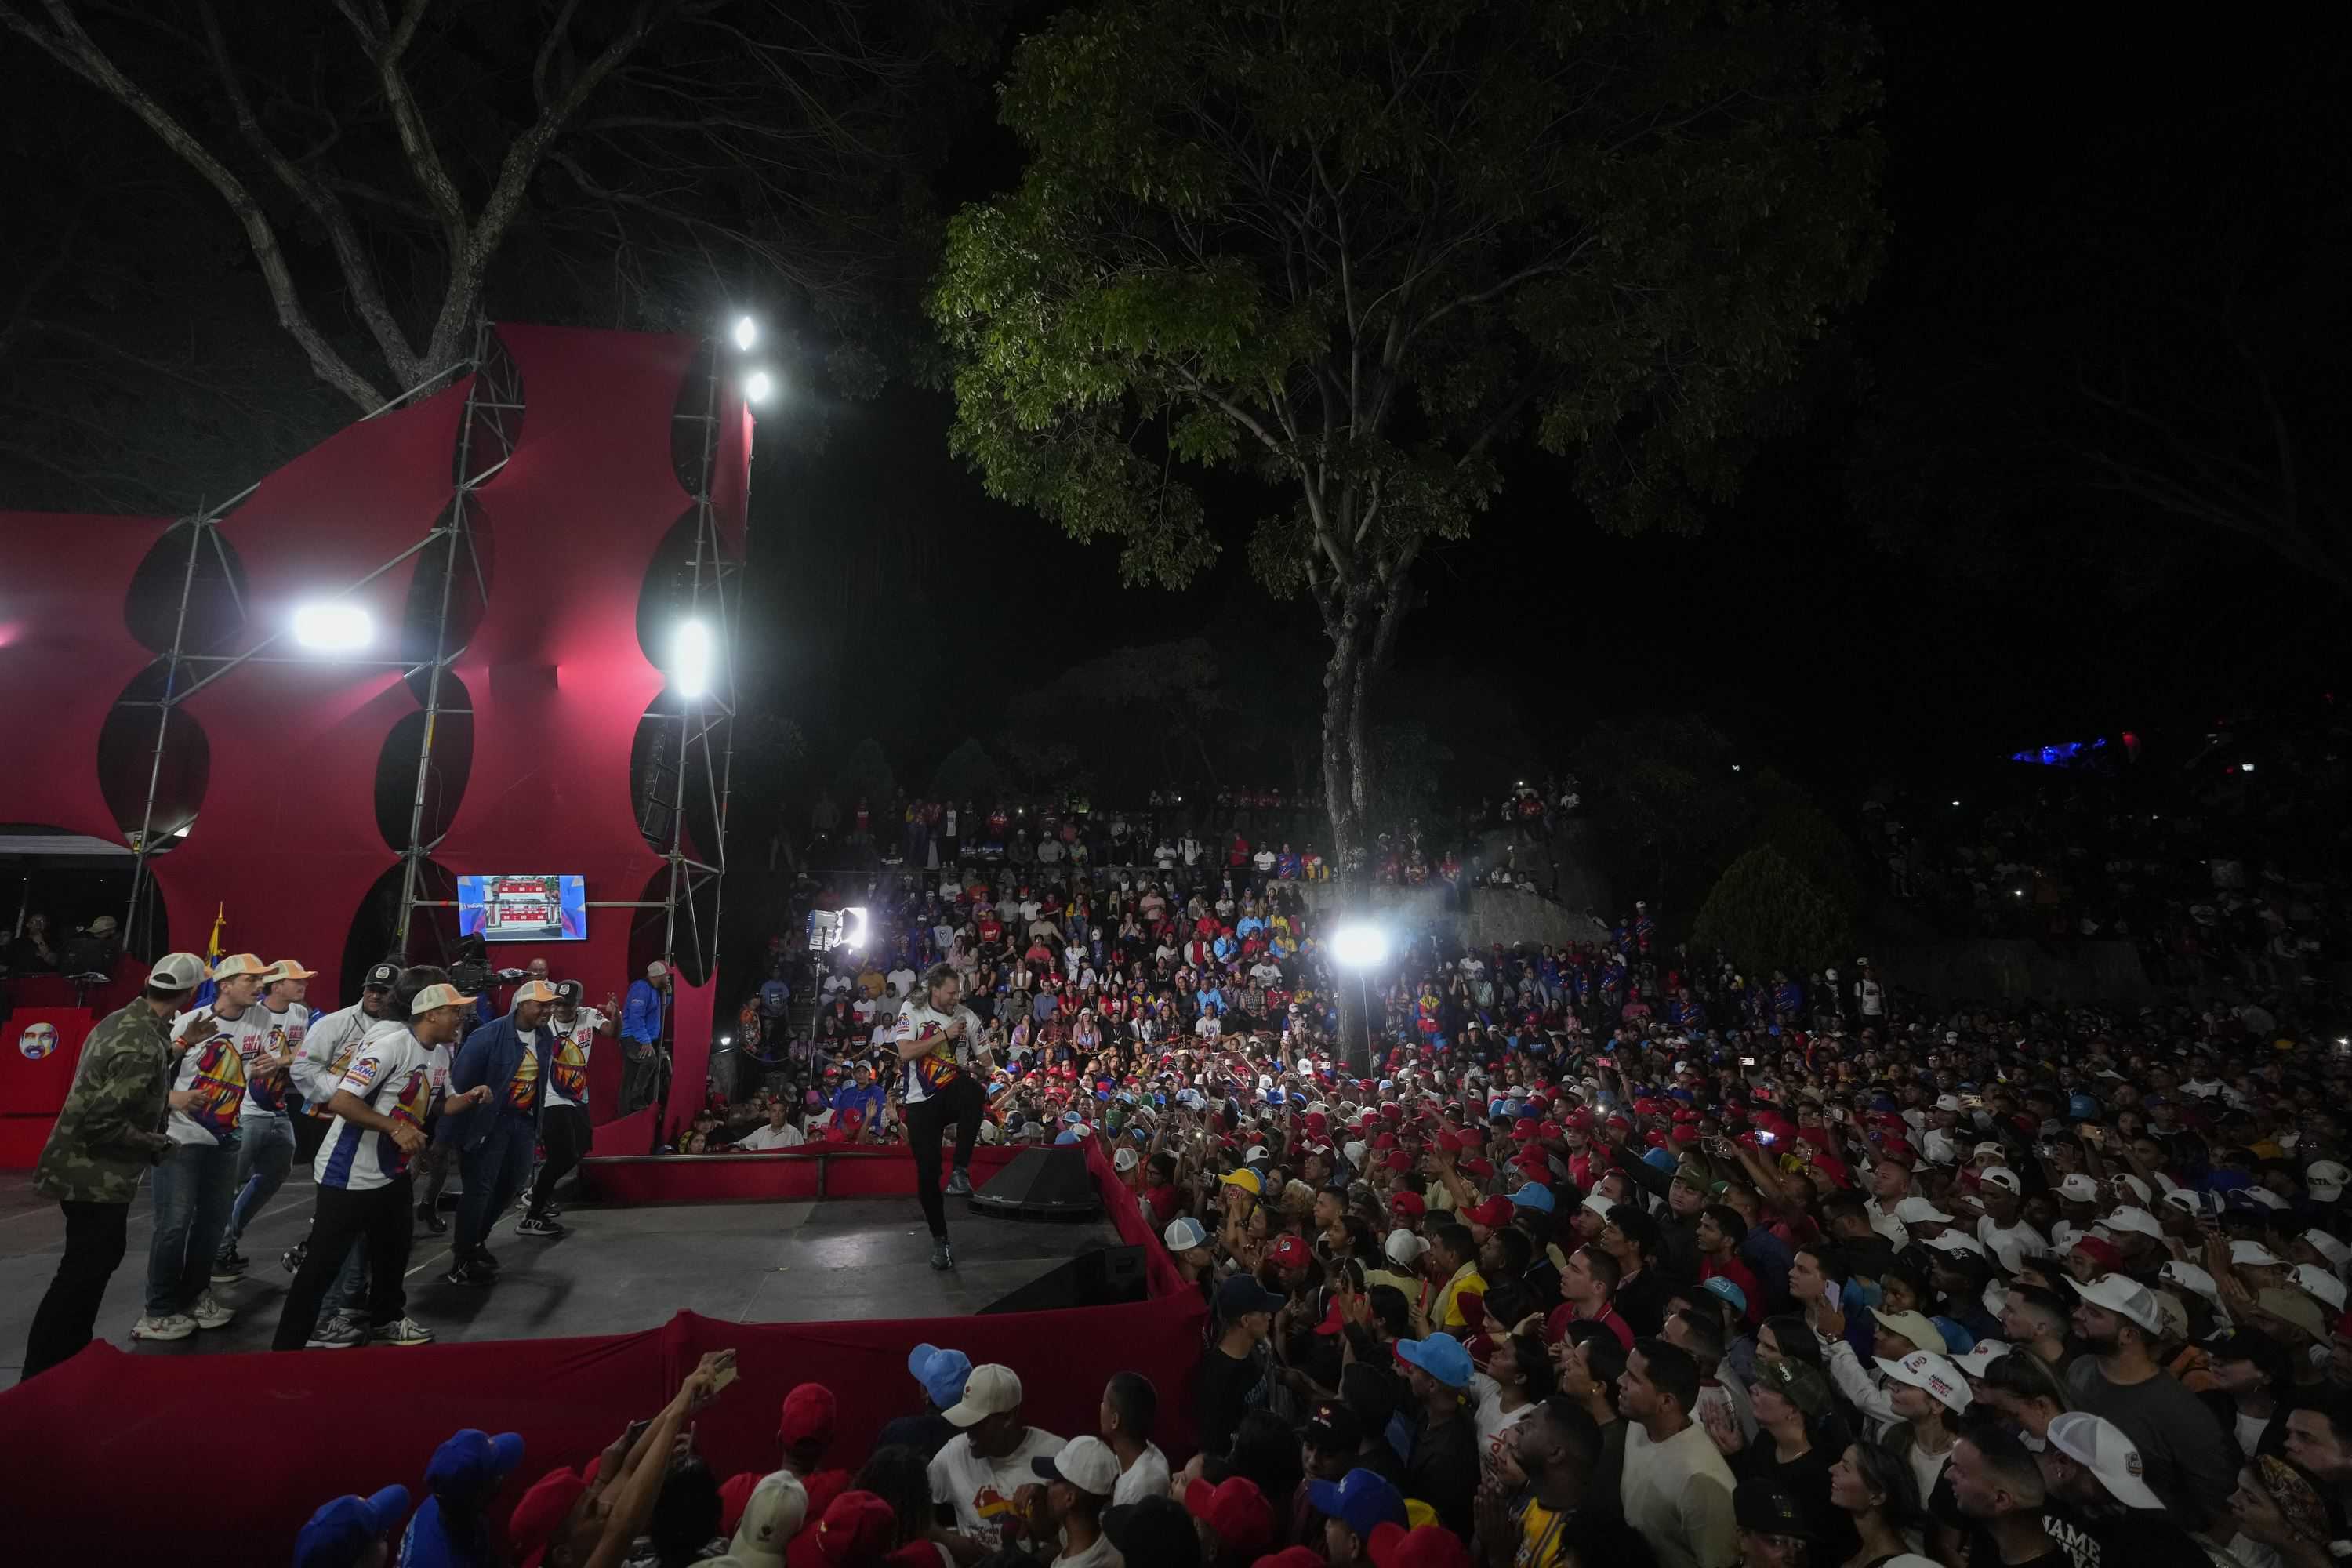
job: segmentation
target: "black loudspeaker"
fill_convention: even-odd
[[[1142,1247],[1134,1246],[1108,1246],[1082,1253],[1028,1284],[980,1310],[983,1313],[1022,1312],[1132,1303],[1146,1300],[1148,1292]]]
[[[1024,1150],[970,1199],[977,1211],[1001,1217],[1026,1219],[1091,1220],[1101,1215],[1100,1197],[1081,1149],[1068,1145]]]

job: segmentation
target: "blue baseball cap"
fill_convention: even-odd
[[[1529,1208],[1548,1213],[1554,1212],[1556,1200],[1549,1188],[1534,1182],[1529,1182],[1509,1195],[1510,1200],[1517,1208]]]
[[[1733,1306],[1743,1314],[1747,1311],[1748,1304],[1744,1290],[1738,1284],[1727,1278],[1717,1276],[1702,1282],[1702,1289],[1714,1294]]]
[[[493,1436],[477,1428],[460,1429],[437,1448],[428,1465],[425,1479],[427,1489],[448,1504],[470,1506],[488,1499],[523,1458],[523,1440],[518,1434],[509,1433]]]
[[[1309,1502],[1315,1510],[1339,1521],[1360,1537],[1368,1539],[1378,1525],[1384,1522],[1404,1527],[1408,1522],[1404,1500],[1392,1484],[1373,1470],[1360,1468],[1349,1470],[1339,1483],[1318,1480],[1311,1482]]]
[[[1469,1387],[1474,1369],[1469,1352],[1453,1334],[1438,1331],[1422,1340],[1399,1340],[1393,1348],[1398,1358],[1418,1368],[1443,1385],[1456,1390]]]
[[[922,1386],[930,1403],[943,1410],[961,1401],[972,1364],[966,1352],[920,1342],[909,1354],[908,1364],[910,1375]]]
[[[1248,1313],[1278,1311],[1286,1302],[1286,1298],[1265,1289],[1248,1273],[1236,1273],[1224,1280],[1217,1289],[1216,1307],[1220,1317],[1229,1320]]]
[[[320,1506],[298,1535],[294,1555],[295,1568],[352,1568],[394,1531],[409,1510],[410,1494],[405,1487],[392,1485],[366,1498],[347,1494]]]

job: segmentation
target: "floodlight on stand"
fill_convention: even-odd
[[[303,647],[322,652],[350,652],[367,647],[373,639],[373,620],[368,611],[361,605],[341,602],[327,602],[299,606],[294,613],[292,625],[295,640]]]
[[[866,944],[868,928],[867,910],[863,907],[847,907],[842,910],[844,933],[841,944],[854,950],[862,950]]]
[[[688,700],[698,699],[708,692],[711,674],[712,648],[709,626],[698,619],[688,619],[678,626],[674,645],[673,677],[680,695]]]
[[[1388,941],[1385,931],[1378,926],[1367,924],[1353,924],[1340,927],[1332,935],[1332,952],[1338,962],[1348,968],[1364,969],[1376,965],[1384,960],[1388,952]]]
[[[770,401],[774,390],[773,379],[768,371],[759,370],[751,373],[746,379],[744,384],[746,397],[752,404],[762,405]]]
[[[748,351],[753,347],[759,338],[759,329],[755,321],[749,314],[738,318],[732,328],[731,333],[732,341],[739,351]]]

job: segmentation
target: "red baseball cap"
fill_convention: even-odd
[[[1465,1211],[1463,1217],[1469,1222],[1493,1229],[1508,1224],[1516,1212],[1516,1205],[1507,1197],[1494,1196]]]
[[[1425,1524],[1409,1531],[1387,1521],[1375,1525],[1368,1542],[1369,1552],[1377,1568],[1470,1568],[1472,1559],[1467,1547],[1459,1536],[1439,1524]]]
[[[1426,1213],[1426,1204],[1421,1194],[1408,1191],[1394,1193],[1390,1201],[1390,1206],[1394,1213],[1420,1215]]]
[[[2097,1263],[2103,1272],[2120,1272],[2124,1265],[2124,1259],[2119,1250],[2111,1243],[2100,1237],[2086,1235],[2078,1237],[2074,1240],[2070,1250],[2082,1253]]]
[[[821,1384],[811,1382],[798,1384],[790,1390],[782,1402],[778,1432],[779,1442],[789,1447],[805,1443],[828,1441],[834,1429],[837,1409],[836,1398],[829,1388]]]
[[[1297,1235],[1285,1235],[1276,1244],[1271,1254],[1273,1261],[1280,1268],[1303,1269],[1310,1267],[1314,1261],[1311,1247]]]
[[[1195,1479],[1184,1491],[1182,1500],[1189,1512],[1207,1522],[1228,1551],[1253,1552],[1269,1542],[1275,1532],[1275,1518],[1271,1507],[1255,1482],[1237,1475],[1213,1486],[1204,1479]]]
[[[543,1475],[520,1500],[510,1518],[508,1530],[510,1549],[526,1563],[536,1564],[590,1483],[570,1466]]]

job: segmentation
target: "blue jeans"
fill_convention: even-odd
[[[223,1254],[232,1251],[250,1220],[282,1185],[289,1173],[297,1143],[290,1117],[282,1112],[264,1118],[246,1118],[240,1121],[241,1142],[237,1152],[235,1182],[236,1193],[221,1246]]]
[[[517,1117],[499,1114],[491,1130],[479,1143],[461,1151],[459,1158],[464,1186],[452,1238],[456,1259],[467,1259],[485,1242],[488,1231],[528,1182],[536,1144],[535,1124]]]
[[[349,1313],[365,1318],[368,1292],[368,1250],[364,1238],[354,1238],[343,1265],[327,1289],[316,1321],[322,1323],[340,1314]]]
[[[236,1144],[175,1143],[170,1154],[153,1169],[152,1181],[154,1228],[151,1239],[145,1311],[152,1318],[184,1313],[208,1288],[210,1269],[234,1202],[238,1155]]]

